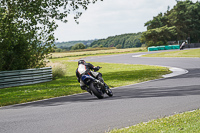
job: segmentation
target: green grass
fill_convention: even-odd
[[[154,120],[150,121],[146,123],[140,123],[134,126],[128,127],[130,128],[119,129],[115,129],[110,132],[111,133],[199,133],[200,131],[200,110],[196,110],[192,112],[187,112],[179,114],[174,115],[172,116]]]
[[[190,50],[186,50],[172,51],[169,52],[169,51],[159,53],[151,54],[144,55],[141,57],[196,57],[200,58],[200,49],[188,49]]]
[[[77,62],[70,62],[69,60],[79,59],[88,56],[83,53],[77,56],[76,54],[65,57],[65,55],[60,58],[55,59],[51,59],[52,62],[57,63],[61,62],[65,65],[67,69],[67,73],[65,77],[54,80],[50,82],[26,86],[8,88],[0,89],[0,106],[4,106],[9,105],[44,99],[68,95],[80,93],[85,92],[80,89],[79,84],[76,79],[75,70],[77,66]],[[171,72],[166,68],[154,66],[136,65],[119,64],[99,63],[93,63],[94,65],[98,65],[104,67],[100,71],[103,75],[105,82],[111,87],[115,87],[127,85],[154,79],[161,78],[160,76]],[[141,123],[131,127],[127,129],[116,129],[110,132],[113,133],[146,133],[165,132],[169,133],[174,132],[172,133],[179,132],[200,132],[200,110],[197,110],[193,112],[188,112],[181,114],[179,114],[169,117],[153,120],[147,123]],[[150,57],[200,57],[200,49],[176,51],[170,52],[166,52],[157,54],[145,55]],[[102,55],[111,54],[113,53],[99,53],[96,55]],[[120,53],[128,53],[130,52],[124,51]],[[115,66],[115,68],[112,67]]]
[[[52,62],[55,63],[61,63],[66,66],[66,71],[67,69],[66,75],[65,77],[54,80],[50,82],[32,85],[0,89],[0,106],[3,106],[27,102],[50,98],[80,93],[83,93],[84,91],[80,89],[79,83],[78,83],[75,75],[75,71],[77,67],[77,62],[69,62],[69,60],[64,58],[60,58],[58,59],[53,59]],[[122,86],[136,83],[140,82],[154,79],[161,78],[161,75],[163,75],[170,72],[167,68],[155,66],[135,65],[121,64],[99,63],[91,63],[96,66],[98,65],[102,67],[103,67],[100,71],[103,75],[103,77],[105,81],[111,88],[114,87]]]
[[[197,110],[193,112],[187,112],[164,118],[153,120],[149,122],[145,123],[140,123],[134,126],[128,127],[130,128],[116,129],[113,130],[109,133],[183,133],[181,132],[188,133],[199,133],[200,131],[200,110]],[[169,52],[169,51],[153,54],[144,55],[141,57],[196,57],[200,58],[200,49],[188,49],[190,50],[173,51]]]
[[[59,58],[74,57],[78,57],[83,56],[81,57],[96,56],[101,56],[106,55],[121,54],[131,53],[142,52],[147,52],[147,49],[144,47],[140,47],[142,48],[135,48],[119,49],[110,49],[104,50],[106,49],[101,50],[91,51],[83,51],[85,50],[80,51],[76,52],[78,51],[70,52],[72,51],[68,52],[69,51],[65,52],[60,52],[52,53],[52,58]]]

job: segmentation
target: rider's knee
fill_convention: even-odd
[[[81,86],[82,91],[83,90],[87,90],[87,86]]]

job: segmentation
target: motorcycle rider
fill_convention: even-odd
[[[183,50],[185,46],[185,42],[183,42],[180,47],[180,50]]]
[[[87,87],[81,79],[82,76],[85,75],[90,75],[99,80],[103,83],[104,83],[105,86],[106,87],[108,87],[104,82],[103,77],[102,79],[102,74],[98,72],[93,72],[96,71],[97,71],[101,68],[98,66],[96,67],[89,63],[86,63],[85,60],[79,60],[78,63],[78,68],[76,70],[76,75],[77,79],[80,84],[81,89],[84,90],[88,91],[91,95],[92,94],[88,87]],[[90,70],[95,70],[93,71]]]

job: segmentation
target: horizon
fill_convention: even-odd
[[[107,0],[105,1],[98,1],[94,4],[89,5],[87,10],[83,12],[82,16],[78,20],[79,24],[76,24],[73,18],[73,13],[68,15],[68,23],[63,23],[57,20],[56,22],[59,26],[55,32],[55,37],[58,38],[57,42],[65,42],[77,40],[92,40],[96,38],[100,39],[104,39],[110,36],[120,35],[122,34],[143,32],[147,30],[147,29],[144,25],[146,22],[152,20],[154,16],[156,16],[160,13],[165,13],[168,9],[171,10],[176,4],[176,0],[141,0],[136,2],[134,1],[126,0],[120,1],[122,0]],[[196,2],[199,0],[190,0]]]
[[[78,19],[79,23],[78,25],[73,19],[73,13],[68,15],[68,22],[64,23],[56,21],[59,26],[55,32],[55,37],[58,38],[57,42],[64,42],[78,40],[92,40],[96,38],[100,39],[104,39],[110,36],[121,35],[121,34],[134,33],[143,32],[147,30],[144,25],[147,21],[152,20],[154,16],[156,16],[161,12],[163,13],[167,11],[169,5],[171,10],[176,3],[176,0],[168,0],[170,1],[162,0],[143,0],[135,2],[135,1],[126,0],[120,1],[122,0],[108,0],[104,1],[98,1],[94,4],[89,5],[87,10],[83,12],[82,16]]]
[[[105,38],[100,38],[100,39],[95,38],[95,39],[88,39],[88,40],[71,40],[71,41],[62,41],[62,42],[59,42],[59,41],[55,41],[55,43],[63,43],[63,42],[74,42],[74,41],[93,41],[94,40],[106,39],[110,37],[114,37],[114,36],[120,36],[120,35],[124,35],[124,34],[137,34],[137,33],[142,33],[142,32],[137,32],[137,33],[124,33],[124,34],[118,34],[118,35],[109,36]],[[144,31],[143,31],[144,32]]]

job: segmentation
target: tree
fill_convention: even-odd
[[[153,29],[149,30],[148,30],[142,34],[141,39],[142,42],[146,42],[147,43],[147,47],[151,46],[155,46],[155,45],[157,46],[165,44],[167,44],[167,41],[171,39],[171,37],[176,35],[177,34],[176,29],[176,27],[175,26],[171,27],[164,26],[162,27]]]
[[[85,49],[85,45],[82,43],[78,43],[74,45],[74,47],[73,45],[71,49],[74,50],[81,49]]]
[[[97,48],[99,46],[96,44],[91,47],[93,48]]]
[[[162,13],[160,13],[155,17],[154,16],[153,20],[151,20],[145,23],[145,26],[147,26],[147,30],[153,29],[165,26],[167,23],[167,19],[165,15],[164,17]]]
[[[55,20],[60,20],[67,23],[67,17],[72,11],[74,14],[74,20],[78,23],[77,19],[81,16],[80,10],[86,10],[88,5],[88,4],[96,2],[98,0],[36,0],[38,1],[32,0],[1,0],[0,7],[0,67],[0,71],[5,70],[10,70],[31,68],[40,67],[44,66],[44,59],[52,50],[55,39],[54,32],[58,26],[55,22]]]
[[[122,47],[121,43],[120,45],[119,43],[116,47],[117,49],[121,49]]]
[[[145,26],[147,26],[147,31],[143,32],[141,40],[144,41],[148,44],[147,46],[164,44],[168,41],[177,40],[175,41],[182,40],[186,40],[189,36],[191,40],[191,42],[196,42],[200,41],[200,2],[193,3],[192,1],[188,0],[185,1],[177,1],[177,4],[170,11],[168,7],[167,12],[163,14],[161,13],[159,14],[151,20],[145,23]]]
[[[109,37],[105,39],[100,39],[92,42],[90,46],[91,47],[100,47],[102,45],[104,47],[118,47],[116,46],[120,44],[122,49],[123,48],[128,48],[137,47],[141,47],[142,44],[141,43],[139,38],[140,38],[142,34],[140,31],[139,33],[135,33],[125,34],[113,36]]]

